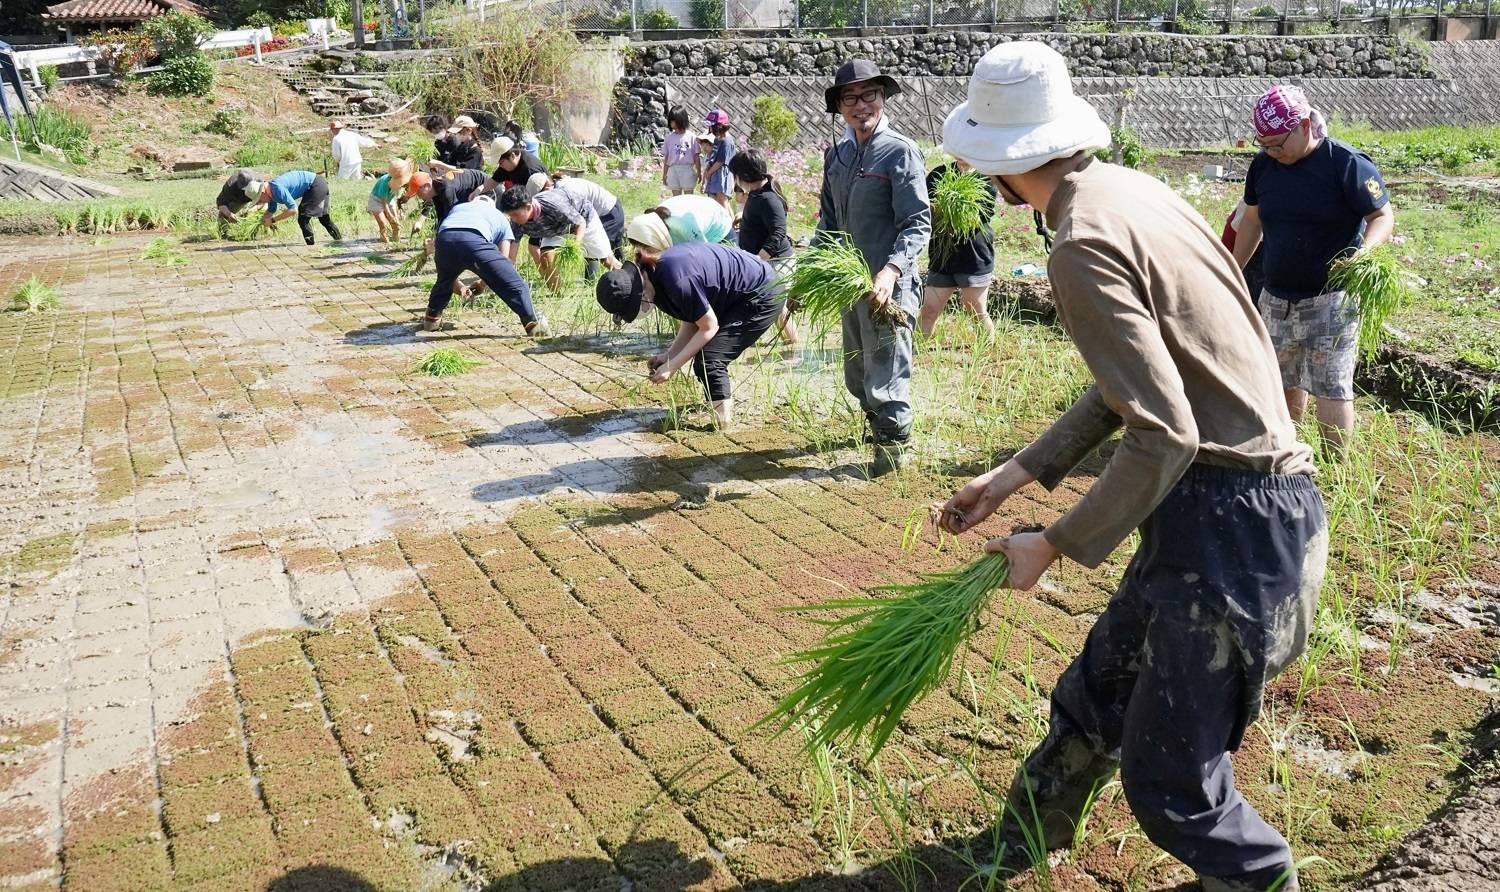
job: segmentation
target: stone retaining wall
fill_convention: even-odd
[[[1195,36],[1160,34],[1011,34],[949,32],[869,38],[662,41],[634,44],[617,89],[616,141],[664,138],[668,83],[680,78],[730,78],[755,80],[777,78],[827,78],[849,56],[867,57],[898,78],[967,77],[981,56],[997,43],[1020,38],[1045,40],[1068,59],[1074,78],[1219,78],[1416,79],[1434,77],[1425,50],[1394,37],[1359,35],[1303,37],[1231,36]]]
[[[0,158],[0,198],[49,202],[80,200],[120,195],[119,190],[93,181],[68,175],[50,169],[11,159]]]

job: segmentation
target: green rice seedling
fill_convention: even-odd
[[[258,213],[252,213],[241,217],[227,226],[226,231],[227,238],[231,241],[242,242],[256,241],[268,232],[262,225],[262,215]]]
[[[1359,347],[1367,359],[1372,358],[1383,337],[1383,328],[1388,318],[1412,302],[1413,292],[1410,275],[1389,245],[1381,245],[1341,257],[1332,266],[1328,279],[1329,289],[1345,291],[1347,299],[1355,301],[1360,314]]]
[[[586,263],[581,246],[576,237],[569,236],[564,239],[562,244],[552,251],[555,281],[558,285],[552,291],[559,292],[582,279]]]
[[[412,368],[415,373],[436,377],[444,377],[462,374],[482,364],[481,361],[468,357],[453,348],[437,348],[430,353]]]
[[[391,257],[381,252],[372,252],[364,258],[364,262],[374,265],[382,264],[388,262]]]
[[[425,248],[415,253],[387,273],[387,277],[410,277],[418,275],[426,265],[429,256]]]
[[[814,332],[827,332],[839,326],[843,312],[857,300],[864,298],[873,288],[873,279],[863,257],[850,239],[842,234],[834,234],[800,254],[796,265],[786,280],[786,297],[798,306]],[[903,313],[889,302],[882,317],[890,322],[904,324]]]
[[[23,313],[36,313],[59,309],[60,303],[56,289],[45,283],[38,277],[33,275],[24,282],[13,295],[11,305],[13,311]]]
[[[987,217],[993,214],[994,206],[989,197],[987,185],[978,174],[959,170],[956,166],[951,166],[935,181],[931,196],[933,238],[928,245],[934,263],[942,263],[956,246],[965,242],[979,230]]]
[[[173,254],[171,240],[165,237],[157,237],[152,239],[142,253],[141,258],[151,260],[168,260]]]
[[[874,757],[896,729],[905,708],[947,680],[957,648],[978,628],[979,615],[1008,574],[1008,562],[1002,554],[987,554],[959,569],[927,576],[915,584],[878,586],[866,597],[844,598],[790,610],[853,610],[847,617],[811,620],[830,629],[822,643],[792,656],[788,662],[812,662],[812,666],[799,676],[797,687],[756,724],[777,724],[779,733],[795,725],[810,729],[809,744],[836,743],[851,748],[865,741],[869,759]]]

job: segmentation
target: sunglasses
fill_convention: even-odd
[[[852,92],[841,95],[838,103],[843,107],[852,107],[859,103],[872,103],[883,98],[884,94],[883,89],[877,87],[856,93]]]

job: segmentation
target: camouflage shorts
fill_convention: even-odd
[[[1264,291],[1260,303],[1260,311],[1276,352],[1284,388],[1305,390],[1315,397],[1333,400],[1353,400],[1353,379],[1358,347],[1359,315],[1355,303],[1345,301],[1344,291],[1336,291],[1293,302],[1285,301]]]

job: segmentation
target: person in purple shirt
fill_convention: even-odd
[[[651,383],[663,384],[688,363],[704,385],[719,427],[728,426],[733,419],[733,398],[728,366],[778,320],[784,300],[773,293],[776,273],[767,262],[738,248],[706,243],[684,243],[661,251],[635,239],[636,261],[604,274],[596,285],[596,299],[604,309],[625,322],[634,321],[641,312],[656,308],[680,323],[678,333],[667,349],[647,360]]]
[[[266,205],[261,224],[268,229],[274,229],[277,223],[296,214],[299,228],[307,245],[313,245],[315,240],[310,221],[316,217],[331,238],[338,242],[342,237],[330,214],[329,185],[323,176],[307,170],[291,170],[265,183],[253,180],[246,188],[246,194],[255,194],[257,205]]]

